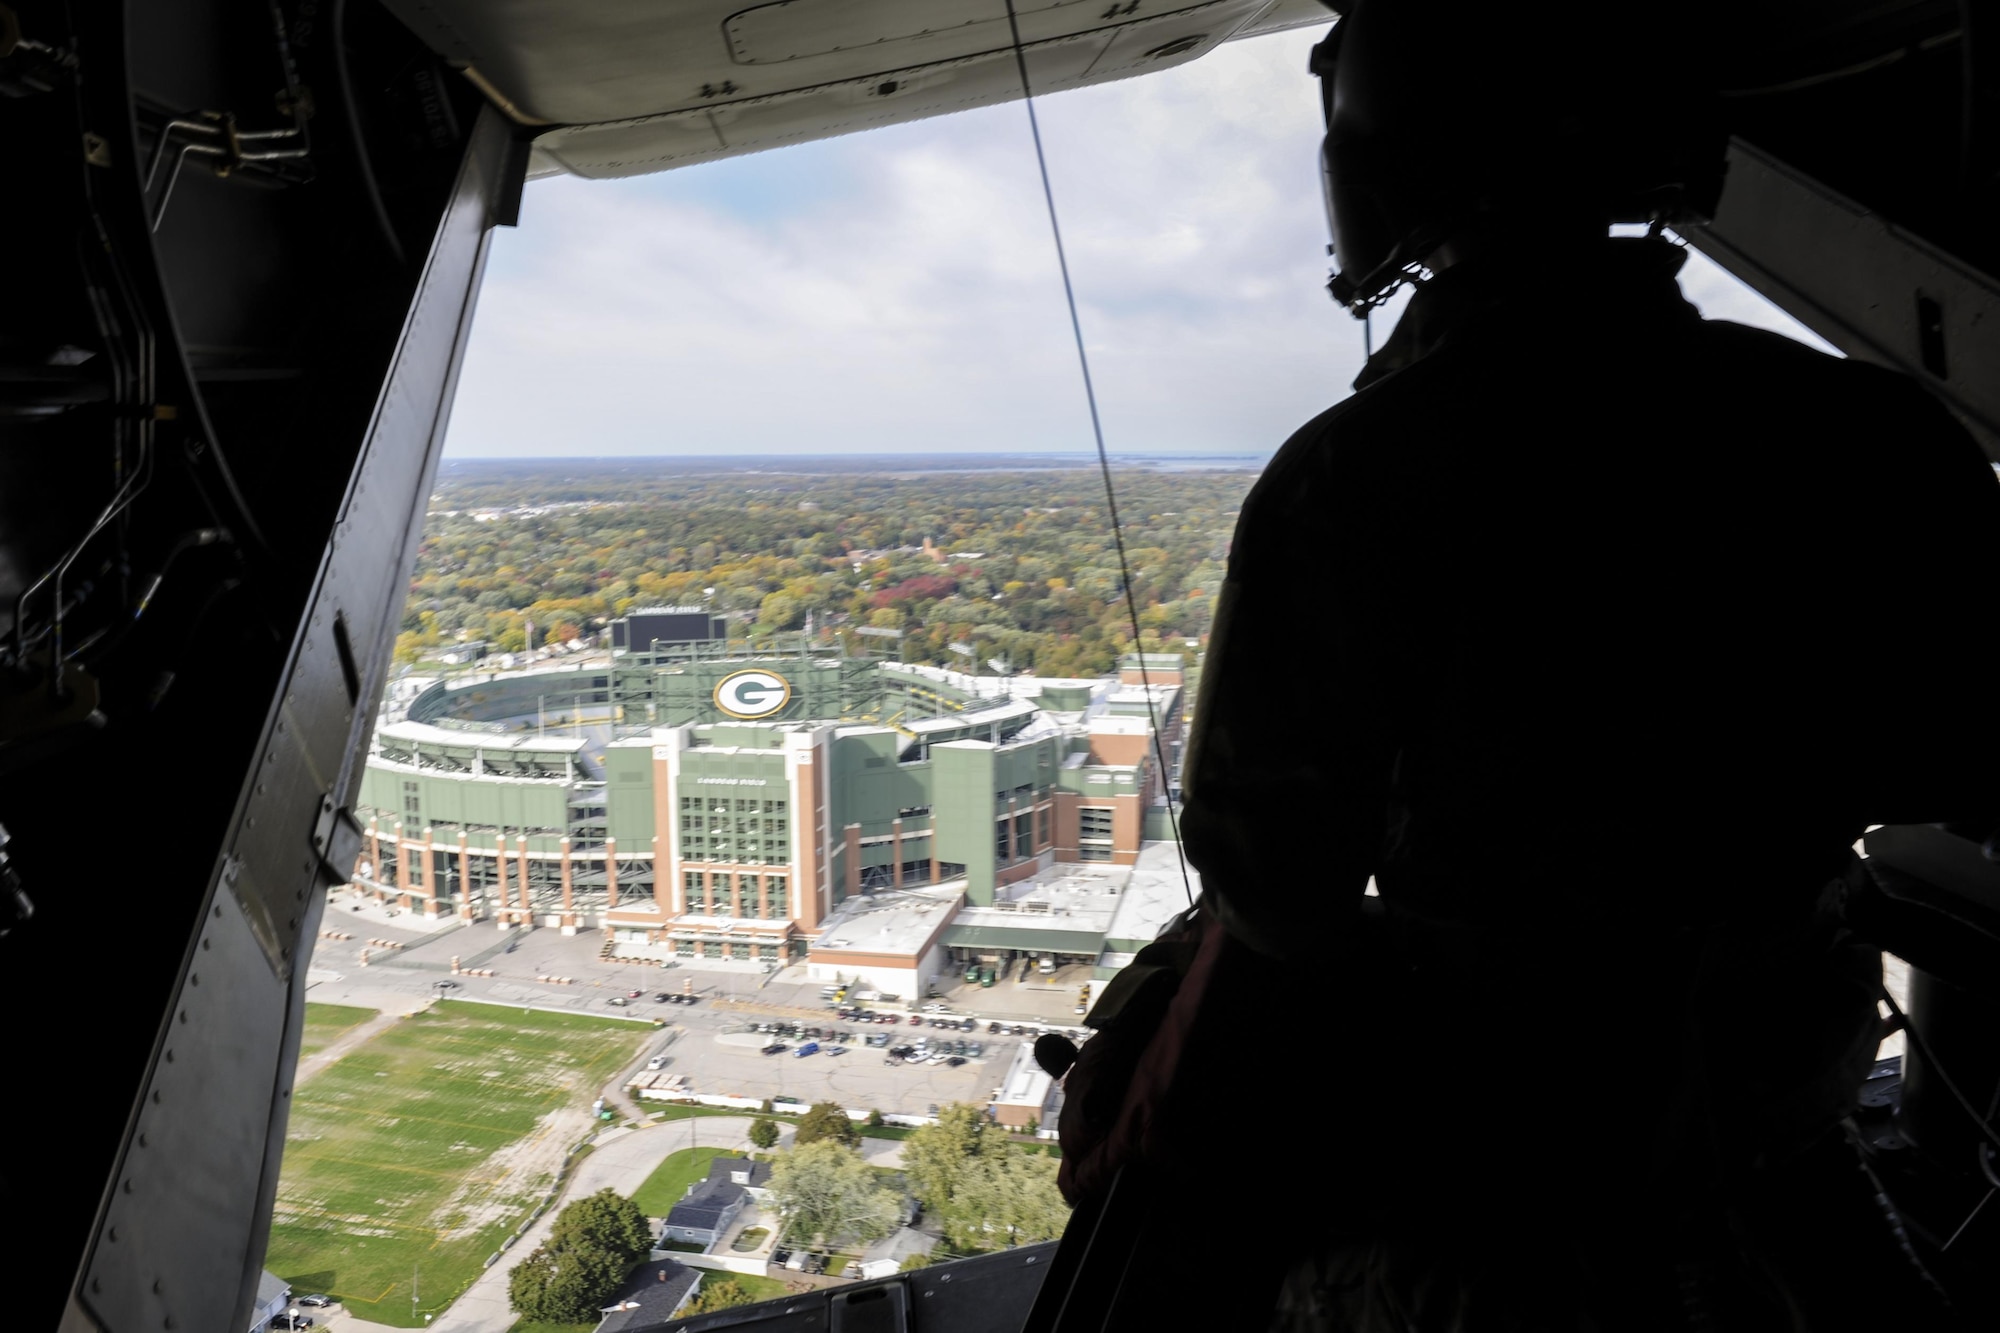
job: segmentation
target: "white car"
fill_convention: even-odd
[[[652,1058],[648,1063],[646,1067],[648,1071],[655,1071],[663,1069],[668,1062],[668,1058],[664,1055],[659,1055]]]

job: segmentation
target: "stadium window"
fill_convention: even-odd
[[[685,940],[676,940],[675,945],[675,954],[679,957],[693,957],[695,953],[695,945],[693,941]]]
[[[786,890],[786,876],[773,875],[765,877],[765,885],[769,914],[772,919],[787,919],[789,915]]]
[[[996,821],[995,854],[998,862],[1004,863],[1010,860],[1010,850],[1009,821],[1003,817]]]
[[[1086,807],[1079,808],[1080,837],[1085,838],[1113,838],[1114,810],[1108,807]]]
[[[1079,849],[1079,860],[1086,862],[1108,862],[1112,860],[1113,853],[1111,846],[1100,844],[1083,845]]]
[[[760,943],[757,947],[758,956],[760,960],[769,961],[776,961],[779,956],[779,946],[774,943]]]

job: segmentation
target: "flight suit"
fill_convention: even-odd
[[[1209,1098],[1272,1087],[1271,1068],[1310,1059],[1332,1097],[1293,1109],[1300,1127],[1274,1188],[1312,1203],[1285,1307],[1296,1327],[1422,1328],[1649,1327],[1642,1303],[1671,1327],[1695,1308],[1780,1309],[1813,1272],[1729,1238],[1797,1230],[1801,1199],[1831,1217],[1864,1192],[1837,1129],[1876,1051],[1879,954],[1842,925],[1853,844],[1868,824],[1942,820],[1995,809],[1993,781],[1978,760],[1985,589],[1999,563],[2000,485],[1976,445],[1939,403],[1906,378],[1740,325],[1703,320],[1677,289],[1682,252],[1662,240],[1609,240],[1539,286],[1491,260],[1452,267],[1424,284],[1348,399],[1303,427],[1272,460],[1241,511],[1193,719],[1181,833],[1227,944],[1183,1009],[1206,1017],[1173,1038]],[[1149,1108],[1148,1152],[1166,1165],[1195,1153],[1166,1105]],[[1310,1014],[1312,1041],[1255,1048],[1274,1015],[1277,1029]]]

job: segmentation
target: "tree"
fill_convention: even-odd
[[[754,1298],[741,1284],[732,1279],[714,1281],[704,1280],[696,1295],[677,1317],[685,1317],[713,1312],[751,1303]]]
[[[767,1098],[762,1101],[759,1109],[762,1114],[768,1115],[774,1112],[774,1104],[771,1099]]]
[[[935,1214],[944,1214],[970,1160],[980,1157],[992,1147],[998,1136],[989,1134],[989,1123],[982,1108],[972,1103],[954,1103],[941,1109],[936,1124],[919,1127],[904,1141],[903,1166],[914,1196]]]
[[[781,1154],[774,1165],[771,1181],[772,1195],[793,1239],[808,1244],[824,1239],[875,1239],[889,1233],[897,1211],[897,1198],[878,1184],[874,1172],[855,1151],[836,1141],[822,1140]]]
[[[749,1140],[758,1148],[768,1150],[779,1141],[780,1133],[779,1126],[769,1119],[760,1118],[753,1122],[748,1134]]]
[[[627,1265],[647,1255],[652,1247],[653,1238],[648,1220],[634,1201],[606,1188],[564,1207],[552,1228],[549,1244],[555,1250],[590,1248],[615,1256]]]
[[[880,1110],[876,1108],[869,1111],[866,1122],[869,1127],[880,1127],[886,1124],[885,1118]]]
[[[829,1139],[850,1147],[858,1145],[860,1134],[841,1106],[832,1102],[814,1103],[800,1119],[794,1141],[794,1148]]]
[[[565,1249],[545,1245],[539,1247],[509,1273],[509,1291],[511,1308],[526,1318],[554,1323],[580,1323],[600,1319],[602,1306],[615,1294],[629,1265],[624,1258],[587,1246]]]

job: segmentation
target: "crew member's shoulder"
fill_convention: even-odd
[[[1420,363],[1359,391],[1326,409],[1297,429],[1269,462],[1255,490],[1266,500],[1303,501],[1328,489],[1364,480],[1386,461],[1398,460],[1397,438],[1410,432],[1420,418],[1428,418],[1437,399],[1423,393],[1418,383],[1430,368]]]

